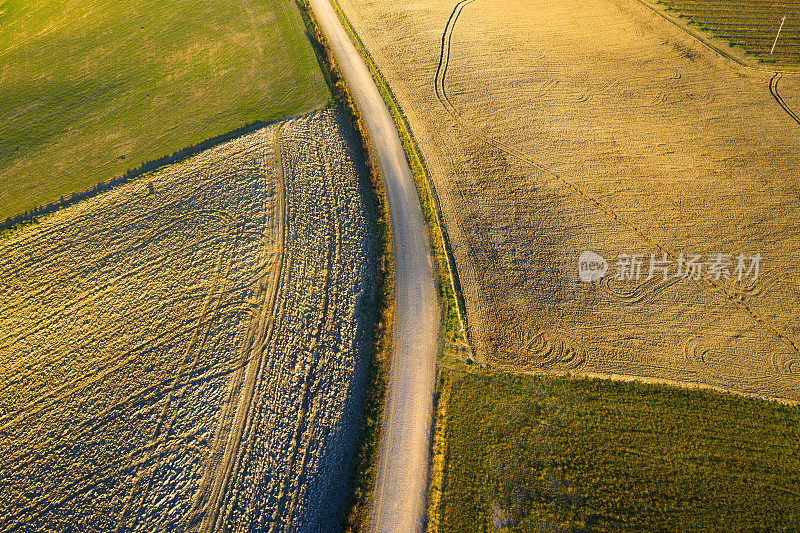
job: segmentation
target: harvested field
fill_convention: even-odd
[[[471,337],[480,359],[498,368],[537,372],[627,376],[729,389],[741,393],[800,400],[800,280],[797,275],[800,199],[796,176],[800,163],[800,126],[786,109],[797,111],[800,80],[787,73],[777,83],[783,107],[771,90],[773,73],[749,70],[721,57],[635,0],[488,2],[468,0],[447,5],[426,0],[401,4],[377,0],[340,0],[340,4],[392,88],[410,122],[438,192],[464,294]],[[707,269],[714,254],[730,255],[729,279],[675,277],[680,257],[698,254]],[[589,249],[609,260],[608,276],[587,284],[578,276],[578,258]],[[638,279],[617,279],[616,261],[625,254],[643,255],[643,275]],[[761,255],[759,275],[736,280],[738,254]],[[646,282],[651,254],[664,259],[672,266],[666,281],[660,274]]]
[[[0,531],[149,531],[192,528],[210,531],[321,530],[343,519],[352,451],[359,433],[375,277],[373,220],[360,171],[360,153],[349,125],[336,111],[328,110],[256,131],[137,181],[59,212],[0,239],[0,294]]]

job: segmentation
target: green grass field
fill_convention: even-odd
[[[447,440],[439,532],[499,531],[692,531],[793,530],[800,522],[800,408],[705,390],[687,390],[664,386],[569,378],[470,373],[445,373],[443,380],[451,399],[447,408]]]
[[[133,0],[125,3],[106,0],[0,0],[0,220],[122,174],[144,163],[256,122],[267,122],[323,106],[331,99],[293,0],[223,0],[200,2],[193,0]]]

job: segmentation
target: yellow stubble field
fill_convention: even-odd
[[[800,278],[798,250],[800,126],[770,91],[772,81],[785,105],[796,112],[800,98],[800,81],[795,74],[744,68],[720,56],[637,2],[625,0],[411,2],[398,4],[381,0],[340,0],[342,8],[395,93],[419,143],[438,194],[464,295],[470,332],[479,359],[500,369],[626,377],[717,387],[747,394],[800,400]],[[596,252],[610,264],[605,278],[581,282],[577,262],[583,251]],[[639,279],[624,268],[627,255],[642,261]],[[648,281],[651,254],[668,268],[666,281],[658,268]],[[693,255],[700,271],[680,277]]]

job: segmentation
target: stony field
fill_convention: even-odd
[[[360,156],[348,123],[336,112],[328,110],[256,131],[0,237],[0,531],[152,531],[169,529],[306,531],[321,530],[342,520],[353,446],[359,430],[374,289],[373,220],[360,171]]]
[[[480,359],[497,368],[538,372],[625,376],[729,389],[742,393],[800,400],[800,297],[798,221],[799,209],[800,125],[795,118],[800,100],[800,81],[796,75],[749,70],[721,57],[635,0],[567,0],[433,2],[424,0],[397,4],[383,0],[339,0],[341,6],[394,91],[420,145],[440,199],[464,293],[471,338]],[[582,283],[577,260],[587,249],[601,255],[610,264],[606,277]],[[638,280],[627,267],[635,254],[641,270]],[[661,268],[650,278],[651,254]],[[758,255],[759,272],[750,269]]]

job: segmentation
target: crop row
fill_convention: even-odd
[[[775,4],[769,4],[722,0],[712,1],[662,0],[660,3],[688,18],[716,36],[728,40],[733,44],[742,46],[746,52],[754,53],[763,60],[767,60],[781,64],[796,63],[800,60],[800,39],[797,34],[800,23],[800,2],[793,1]],[[781,37],[776,44],[774,53],[770,53],[783,17],[785,17]]]

